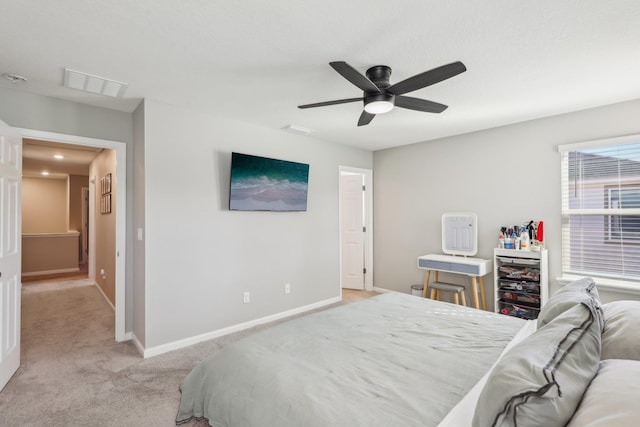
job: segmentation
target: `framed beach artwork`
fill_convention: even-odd
[[[232,152],[230,186],[229,209],[247,211],[307,211],[307,202],[309,168],[308,164],[293,162],[238,153]]]

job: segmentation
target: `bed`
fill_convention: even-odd
[[[389,293],[295,319],[255,334],[223,348],[194,368],[179,387],[182,394],[176,424],[195,418],[206,418],[211,426],[310,426],[490,426],[565,425],[573,418],[580,420],[575,426],[611,424],[584,424],[583,417],[594,418],[594,414],[582,415],[586,408],[593,412],[593,405],[580,405],[583,399],[600,400],[598,393],[589,393],[590,384],[598,379],[601,361],[601,344],[605,343],[605,313],[592,280],[583,279],[562,288],[543,309],[538,320],[524,320],[403,294]],[[609,341],[624,340],[623,351],[629,353],[631,339],[620,338],[617,326]],[[616,369],[609,360],[606,372]],[[626,315],[618,315],[626,325]],[[620,420],[614,425],[627,425]]]

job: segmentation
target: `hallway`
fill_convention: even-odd
[[[21,366],[0,395],[0,426],[86,426],[90,425],[113,426],[173,426],[180,394],[178,388],[179,383],[200,358],[204,357],[203,353],[189,356],[193,349],[143,360],[131,342],[117,343],[114,339],[114,312],[95,285],[88,285],[87,279],[79,281],[55,282],[42,282],[24,285],[22,296],[22,315]],[[200,346],[201,351],[214,351],[210,347]],[[66,288],[55,290],[46,290],[65,284]]]

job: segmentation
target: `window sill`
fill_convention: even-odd
[[[606,290],[636,295],[640,295],[640,283],[632,281],[618,280],[602,278],[594,278],[598,289]],[[580,276],[564,275],[556,279],[562,285],[563,285],[582,278],[586,276]]]

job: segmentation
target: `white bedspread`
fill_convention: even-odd
[[[182,396],[177,423],[193,417],[206,417],[212,426],[240,427],[245,426],[311,427],[346,426],[437,426],[454,407],[488,371],[525,322],[519,319],[402,294],[390,293],[293,320],[256,334],[226,347],[201,363],[187,377],[181,386]]]

